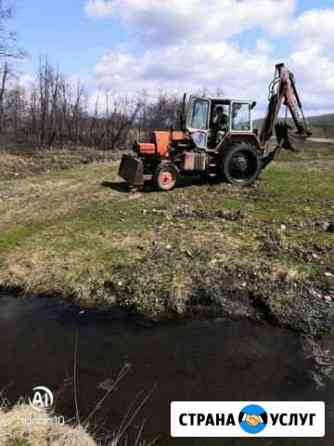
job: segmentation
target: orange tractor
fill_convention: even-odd
[[[248,186],[255,182],[261,172],[275,157],[282,148],[293,150],[293,143],[297,139],[305,140],[311,133],[305,118],[293,75],[282,63],[275,66],[275,77],[271,84],[268,110],[260,132],[253,129],[252,112],[257,102],[222,98],[207,98],[192,96],[188,99],[184,96],[181,118],[181,131],[154,131],[149,142],[135,143],[133,155],[124,155],[120,164],[119,175],[131,186],[140,187],[150,180],[158,190],[168,191],[174,188],[179,176],[202,175],[208,178],[215,177],[235,185]],[[286,119],[282,122],[278,120],[280,109],[284,104],[290,112],[296,129],[292,134],[291,128]],[[270,141],[275,128],[278,146],[273,150]]]

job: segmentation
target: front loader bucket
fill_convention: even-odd
[[[134,186],[144,186],[144,169],[143,162],[139,159],[131,155],[123,155],[119,170],[119,176],[123,178],[129,185]]]

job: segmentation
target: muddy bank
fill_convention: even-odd
[[[222,266],[217,263],[206,264],[202,257],[206,253],[198,252],[189,257],[189,253],[184,254],[182,273],[178,275],[170,266],[166,266],[163,276],[156,271],[155,255],[159,256],[159,267],[163,259],[168,264],[178,265],[174,253],[164,253],[158,251],[139,265],[118,269],[115,280],[99,283],[89,301],[82,300],[75,295],[45,293],[48,297],[60,301],[65,301],[80,305],[82,308],[99,310],[107,313],[119,310],[124,310],[133,316],[152,323],[169,320],[196,319],[224,317],[233,320],[244,319],[266,322],[274,326],[288,328],[298,333],[319,337],[334,334],[334,292],[330,285],[301,282],[296,281],[294,276],[278,268],[273,274],[272,269],[260,263],[258,267],[241,265]],[[13,295],[21,299],[32,297],[21,289],[0,288],[0,292]],[[153,271],[149,276],[142,271]],[[187,256],[189,269],[185,269]],[[199,263],[194,268],[194,261]]]
[[[303,242],[296,246],[287,245],[284,234],[287,228],[282,221],[277,223],[279,230],[272,223],[262,222],[262,231],[258,238],[258,257],[246,263],[240,254],[230,262],[225,257],[226,248],[214,244],[208,249],[195,243],[182,246],[172,242],[166,244],[167,236],[173,241],[172,222],[161,229],[143,255],[140,262],[129,262],[115,267],[111,278],[107,280],[95,273],[89,278],[89,295],[87,298],[84,281],[80,291],[69,292],[66,288],[44,289],[42,294],[57,300],[78,304],[83,308],[94,309],[109,312],[123,310],[150,323],[169,320],[214,318],[219,317],[267,322],[274,326],[287,328],[299,333],[316,337],[334,334],[334,267],[331,261],[334,250],[334,245],[323,245]],[[186,206],[176,210],[175,217],[185,219],[213,220],[242,223],[251,229],[252,223],[244,211],[223,211],[209,212],[194,210]],[[275,260],[288,256],[318,269],[315,274],[305,278],[294,269],[283,267]],[[297,228],[315,228],[325,234],[332,234],[333,223],[318,219],[310,220],[302,221]],[[22,298],[37,295],[19,287],[0,287],[0,291]],[[152,214],[169,218],[167,213],[154,208]],[[292,223],[288,227],[297,230]]]
[[[183,268],[182,274],[177,283],[173,274],[161,281],[161,276],[151,276],[150,280],[146,280],[141,270],[153,268],[154,257],[135,269],[128,269],[126,280],[113,284],[109,283],[109,293],[113,293],[114,301],[121,307],[131,309],[155,320],[168,317],[173,318],[209,316],[213,317],[222,316],[234,319],[246,319],[267,321],[273,325],[289,328],[297,332],[317,336],[333,334],[334,320],[334,290],[329,286],[308,282],[298,282],[292,275],[278,268],[274,272],[263,264],[246,268],[245,265],[224,267],[214,263],[198,268],[193,268],[191,263],[188,271]],[[138,295],[138,283],[144,292]],[[167,262],[175,262],[172,254]],[[197,260],[201,262],[196,252]],[[172,271],[166,267],[165,271]]]

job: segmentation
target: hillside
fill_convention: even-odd
[[[328,127],[333,128],[334,126],[334,114],[325,114],[327,115],[314,116],[307,118],[311,125],[318,127]]]
[[[318,137],[322,137],[333,138],[334,136],[334,114],[327,114],[323,115],[306,117],[312,130],[314,136]],[[254,121],[255,128],[261,128],[264,119],[260,119]],[[291,121],[291,118],[288,120]]]

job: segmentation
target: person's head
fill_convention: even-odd
[[[215,109],[215,115],[220,117],[221,115],[222,117],[223,111],[223,107],[221,106],[216,106]]]

